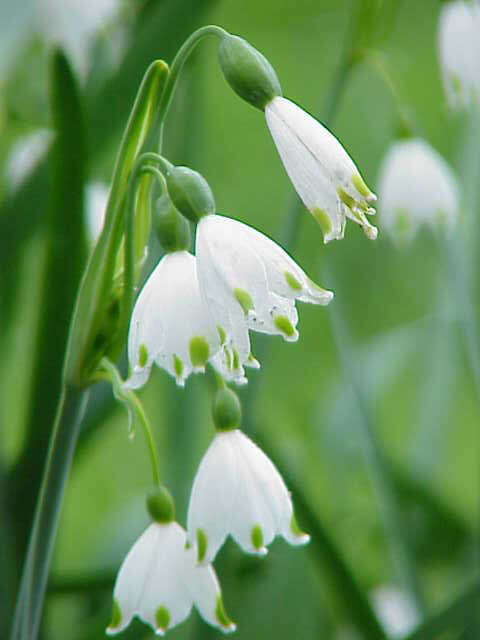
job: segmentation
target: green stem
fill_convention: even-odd
[[[179,75],[187,59],[199,42],[204,38],[211,35],[221,38],[228,34],[226,31],[220,27],[215,25],[208,25],[198,29],[189,36],[177,53],[170,67],[170,73],[163,93],[158,111],[160,115],[160,121],[162,124],[165,119],[169,109]]]
[[[111,361],[104,357],[101,361],[100,366],[106,372],[108,381],[112,384],[115,396],[119,400],[124,402],[128,409],[132,411],[139,420],[144,432],[148,447],[151,461],[153,478],[155,485],[160,485],[159,460],[155,442],[149,422],[142,405],[133,391],[125,388],[124,383],[116,367]]]
[[[166,185],[164,175],[154,166],[146,165],[145,162],[149,161],[153,161],[160,165],[167,171],[169,163],[157,154],[151,152],[142,154],[138,159],[132,172],[129,183],[125,213],[125,240],[124,263],[124,289],[119,326],[123,327],[127,330],[134,299],[135,291],[135,264],[136,260],[135,227],[136,211],[135,200],[139,183],[142,175],[149,174],[156,177],[161,186],[163,191],[166,192]],[[149,194],[144,196],[149,197]]]
[[[38,633],[53,546],[66,482],[79,432],[89,392],[66,386],[63,390],[58,407],[54,428],[51,437],[49,451],[39,497],[35,513],[34,522],[27,552],[10,640],[35,640]]]

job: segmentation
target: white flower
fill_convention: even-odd
[[[54,135],[53,131],[48,129],[37,129],[30,134],[21,138],[14,144],[6,161],[5,172],[7,182],[14,189],[18,188],[21,183],[31,174],[42,157],[47,151],[53,139]]]
[[[287,173],[301,199],[320,225],[324,235],[324,242],[343,238],[347,216],[359,224],[370,239],[376,239],[377,229],[370,224],[365,216],[376,213],[370,205],[376,201],[376,197],[365,184],[357,168],[343,147],[327,128],[295,104],[285,98],[277,96],[268,103],[265,110],[267,124]]]
[[[433,225],[440,223],[452,226],[456,219],[458,211],[458,187],[454,174],[443,158],[422,139],[410,139],[396,142],[390,148],[381,167],[379,181],[379,207],[382,225],[391,233],[396,240],[405,242],[411,239],[421,224]]]
[[[390,638],[401,638],[407,636],[415,627],[420,621],[418,610],[412,597],[407,593],[393,586],[387,585],[382,585],[374,590],[370,596],[376,614]]]
[[[334,293],[324,290],[313,283],[287,253],[273,241],[256,230],[238,221],[220,215],[207,215],[202,218],[197,226],[196,245],[199,284],[202,295],[226,337],[226,343],[230,345],[241,364],[251,365],[249,329],[272,334],[282,335],[286,340],[293,341],[298,339],[297,325],[298,317],[295,305],[295,300],[325,305],[332,299]]]
[[[130,323],[128,342],[128,353],[131,370],[131,375],[125,384],[129,388],[137,388],[143,385],[147,380],[154,362],[175,377],[179,385],[183,386],[191,372],[204,371],[206,363],[210,360],[225,378],[241,382],[245,379],[243,370],[239,365],[236,369],[227,368],[221,353],[222,330],[218,329],[208,308],[201,298],[197,278],[197,262],[195,257],[187,251],[175,251],[164,256],[146,282],[136,302]]]
[[[452,107],[465,107],[475,100],[480,106],[480,4],[476,2],[469,2],[459,1],[444,5],[440,17],[438,31],[438,46],[444,84],[448,99]]]
[[[193,484],[188,511],[188,538],[191,543],[196,542],[199,563],[211,562],[229,533],[245,551],[261,555],[268,553],[266,548],[278,533],[293,545],[306,544],[310,537],[298,529],[295,519],[290,495],[277,469],[264,453],[245,435],[238,429],[218,431],[200,465]]]
[[[136,614],[145,622],[152,626],[157,635],[161,635],[187,618],[194,604],[204,620],[226,632],[233,632],[236,628],[224,611],[219,583],[211,565],[201,567],[196,564],[194,548],[186,548],[186,535],[184,529],[174,521],[163,524],[154,522],[147,528],[128,553],[119,571],[114,590],[114,602],[112,620],[107,630],[107,635],[113,635],[125,629]]]
[[[89,241],[92,246],[95,244],[102,229],[104,221],[105,213],[109,195],[109,186],[101,182],[92,182],[87,184],[85,193],[86,199],[86,223]]]
[[[57,45],[61,45],[73,59],[79,72],[83,75],[87,73],[89,58],[89,48],[96,33],[107,26],[118,11],[120,4],[118,0],[95,0],[95,2],[84,2],[84,0],[36,0],[36,19],[39,31],[48,42]],[[108,39],[115,38],[118,34],[112,33]]]

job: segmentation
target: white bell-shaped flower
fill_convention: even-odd
[[[209,215],[202,218],[197,226],[196,247],[198,277],[201,293],[237,357],[241,364],[251,365],[249,329],[272,334],[282,335],[286,340],[293,341],[298,340],[296,300],[325,305],[332,299],[333,293],[319,287],[309,279],[303,271],[280,246],[256,230],[236,220],[218,215]]]
[[[474,0],[473,2],[458,1],[444,5],[441,12],[438,30],[438,44],[440,61],[445,89],[450,105],[455,108],[468,106],[473,100],[480,106],[480,3]]]
[[[410,241],[421,224],[436,225],[441,224],[451,227],[455,222],[458,212],[458,188],[456,179],[451,169],[442,157],[429,145],[421,139],[409,139],[396,142],[390,148],[381,166],[379,181],[379,210],[383,227],[399,242]]]
[[[343,238],[347,216],[360,225],[368,238],[375,239],[377,235],[377,229],[371,225],[366,216],[376,213],[371,205],[376,201],[376,197],[366,185],[354,163],[341,144],[326,127],[295,104],[287,99],[277,95],[265,106],[265,113],[267,124],[287,173],[304,204],[318,222],[324,235],[324,242]]]
[[[209,360],[226,379],[244,382],[244,373],[242,367],[228,368],[222,356],[221,349],[224,336],[221,329],[217,327],[212,315],[201,297],[197,277],[197,262],[195,257],[185,250],[171,252],[163,257],[146,282],[136,302],[131,319],[128,340],[128,352],[131,374],[126,383],[127,388],[138,388],[147,382],[153,362],[163,368],[176,378],[177,383],[182,386],[191,372],[203,372]]]
[[[299,530],[295,519],[290,495],[277,469],[260,448],[237,428],[218,432],[202,460],[193,484],[188,511],[188,538],[191,544],[196,543],[199,563],[211,563],[229,533],[245,552],[261,555],[267,554],[267,547],[278,533],[294,546],[309,542],[309,536]]]
[[[127,627],[135,615],[154,628],[156,635],[161,635],[187,618],[194,604],[204,621],[226,632],[235,631],[235,626],[226,615],[223,605],[220,587],[212,565],[200,566],[196,563],[196,553],[194,548],[186,548],[186,532],[177,522],[164,523],[153,522],[143,533],[128,553],[120,569],[115,584],[112,620],[107,630],[107,635],[114,635]]]

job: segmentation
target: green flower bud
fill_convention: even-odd
[[[213,417],[215,426],[217,430],[223,431],[235,429],[240,426],[241,418],[241,406],[237,395],[232,390],[227,387],[224,387],[217,392],[214,402],[213,411]]]
[[[148,495],[146,500],[148,512],[154,521],[161,524],[166,524],[173,521],[175,517],[175,511],[173,499],[169,491],[164,486],[160,486],[154,488]]]
[[[198,222],[200,218],[206,215],[214,214],[216,208],[213,194],[206,180],[197,172],[187,167],[177,166],[168,171],[166,178],[169,195],[173,203],[180,213],[193,222]]]
[[[237,36],[225,35],[222,39],[219,49],[219,61],[226,80],[232,88],[240,97],[261,110],[276,96],[282,95],[281,87],[274,69],[265,57],[245,40]]]
[[[163,195],[154,202],[153,213],[153,228],[163,248],[169,253],[179,250],[186,250],[190,247],[191,239],[189,223],[178,211],[174,206],[168,196]]]

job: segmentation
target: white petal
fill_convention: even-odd
[[[203,371],[206,360],[214,357],[220,347],[219,335],[213,318],[202,300],[198,285],[196,263],[195,257],[186,251],[180,251],[165,255],[150,276],[138,298],[131,319],[128,344],[129,360],[133,375],[127,382],[128,387],[135,388],[144,384],[153,362],[167,370],[182,385],[192,371]],[[202,360],[192,358],[192,346],[200,341]]]
[[[366,207],[367,202],[373,203],[376,198],[364,183],[356,166],[341,144],[327,128],[294,103],[282,97],[275,97],[266,108],[267,123],[277,146],[283,140],[283,150],[280,154],[284,163],[293,151],[302,168],[307,166],[312,168],[304,172],[303,183],[311,182],[309,189],[312,195],[316,194],[314,206],[324,209],[321,205],[321,199],[325,189],[325,181],[320,178],[321,174],[331,182],[335,194],[341,189],[361,207]],[[286,167],[294,185],[297,184],[291,175],[297,176],[297,167],[289,160],[290,168]],[[328,205],[331,201],[331,196],[325,200]],[[338,223],[334,228],[338,230]],[[339,237],[336,233],[333,237]]]
[[[92,182],[87,185],[86,190],[86,223],[89,242],[93,247],[99,236],[103,226],[106,208],[109,195],[109,186],[101,182]]]
[[[396,239],[402,241],[409,240],[414,234],[419,225],[426,224],[434,225],[441,221],[449,225],[453,225],[458,214],[458,187],[454,174],[443,158],[422,139],[413,139],[393,143],[381,166],[379,181],[379,204],[382,224]]]
[[[298,339],[296,327],[298,316],[295,306],[295,299],[325,304],[331,300],[333,294],[316,286],[284,251],[270,239],[254,229],[238,221],[225,217],[216,215],[203,218],[197,229],[197,249],[200,289],[218,322],[232,338],[232,347],[236,347],[242,336],[248,337],[248,329],[282,336],[287,340],[294,341]],[[242,349],[237,349],[241,365],[254,364],[245,344]]]
[[[219,628],[226,633],[235,632],[236,626],[228,617],[223,609],[223,605],[220,586],[215,572],[210,564],[206,566],[201,566],[197,564],[196,555],[196,549],[192,548],[186,551],[186,559],[185,581],[188,586],[192,599],[196,607],[203,619],[211,625]]]
[[[292,528],[293,509],[290,496],[278,471],[261,450],[238,429],[217,434],[204,457],[197,473],[191,495],[188,514],[188,535],[193,541],[200,529],[206,543],[204,561],[212,561],[228,532],[246,552],[262,555],[266,553],[266,547],[278,533],[292,544],[304,544],[309,538]]]
[[[192,597],[184,582],[185,548],[186,533],[176,522],[163,525],[152,523],[133,546],[124,561],[117,577],[114,592],[114,599],[117,603],[121,614],[120,623],[114,628],[109,627],[106,632],[112,635],[124,629],[130,622],[133,616],[137,615],[159,633],[166,631],[159,627],[159,608],[167,612],[168,629],[184,620],[189,615],[193,602]]]
[[[298,194],[306,207],[316,219],[320,225],[324,234],[324,242],[326,243],[333,239],[339,239],[343,238],[344,214],[341,202],[335,188],[333,180],[316,159],[306,148],[293,129],[288,126],[275,109],[272,101],[265,109],[266,121],[285,169]]]

